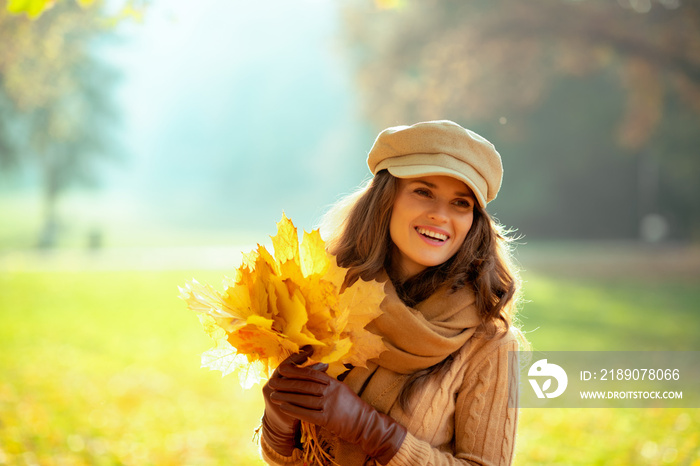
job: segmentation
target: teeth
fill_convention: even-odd
[[[446,241],[448,238],[448,236],[444,234],[432,231],[421,227],[417,227],[416,229],[418,233],[441,241]]]

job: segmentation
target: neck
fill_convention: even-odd
[[[426,267],[413,263],[408,263],[395,246],[392,248],[391,259],[389,269],[389,274],[393,281],[397,281],[401,283],[405,282],[414,277],[426,269]]]

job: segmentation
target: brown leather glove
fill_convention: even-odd
[[[265,403],[265,409],[262,422],[262,434],[265,441],[271,448],[281,455],[286,456],[291,456],[296,444],[296,436],[300,429],[300,421],[297,419],[283,412],[277,404],[271,402],[270,397],[273,390],[271,383],[276,380],[281,379],[280,369],[284,367],[296,367],[296,364],[301,364],[306,361],[312,353],[311,346],[302,348],[300,352],[290,356],[282,362],[274,372],[269,381],[263,386],[262,391]]]
[[[398,451],[405,437],[407,431],[404,427],[389,416],[381,413],[357,396],[348,386],[324,373],[317,367],[302,367],[287,365],[278,369],[282,377],[271,379],[269,383],[273,390],[270,399],[272,403],[277,404],[282,412],[301,420],[321,426],[346,441],[357,445],[368,455],[382,464],[388,463]]]

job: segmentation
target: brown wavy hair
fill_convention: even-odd
[[[330,252],[336,255],[339,265],[348,269],[344,286],[349,286],[358,279],[369,280],[376,278],[382,271],[386,271],[395,287],[399,296],[406,305],[413,306],[427,298],[441,287],[448,286],[455,291],[467,286],[472,288],[476,297],[476,306],[482,322],[482,330],[489,338],[508,330],[513,321],[519,294],[520,280],[512,259],[510,245],[512,241],[503,227],[489,216],[484,208],[475,203],[473,223],[461,247],[454,256],[442,264],[428,268],[404,281],[399,280],[392,264],[394,245],[390,238],[389,227],[394,200],[398,191],[398,180],[383,169],[361,190],[350,196],[328,215],[325,224],[331,235],[327,240]],[[430,368],[417,372],[410,377],[398,399],[404,409],[411,393],[426,381],[428,375],[441,373],[449,367],[451,357]]]

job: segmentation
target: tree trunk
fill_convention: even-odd
[[[37,247],[41,249],[51,249],[57,246],[60,226],[57,207],[60,189],[60,185],[56,171],[52,163],[53,159],[50,154],[45,152],[42,165],[43,171],[43,214],[42,225],[37,243]]]

